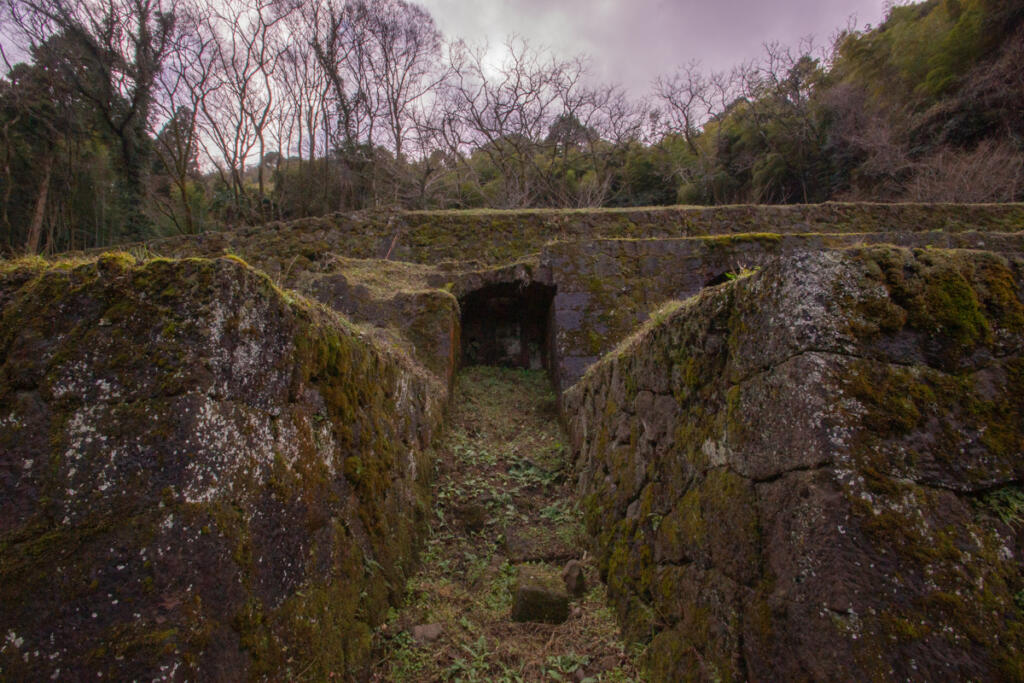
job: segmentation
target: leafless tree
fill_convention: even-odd
[[[388,145],[397,157],[401,157],[412,122],[411,109],[445,78],[445,73],[437,67],[441,51],[441,36],[431,16],[421,6],[400,0],[378,0],[366,5],[365,24],[369,42],[368,64],[388,133]]]
[[[274,189],[279,203],[293,205],[297,202],[313,211],[326,209],[323,199],[330,194],[327,163],[330,155],[330,122],[329,118],[330,84],[309,47],[303,25],[289,25],[290,40],[284,51],[275,76],[281,94],[274,124],[275,143],[280,153],[277,158],[278,166],[284,165],[284,171],[301,181],[279,183]],[[314,175],[319,183],[313,187]]]
[[[658,77],[653,84],[654,128],[656,136],[677,135],[683,139],[695,163],[682,159],[677,160],[671,170],[676,183],[700,185],[700,195],[720,200],[717,187],[709,184],[716,155],[721,146],[723,132],[722,121],[733,110],[751,97],[758,81],[754,64],[750,61],[727,71],[704,72],[699,62],[693,61],[682,66],[671,75]]]
[[[262,163],[265,156],[268,128],[276,101],[273,75],[284,49],[278,30],[284,17],[281,5],[272,0],[235,0],[213,14],[212,21],[217,38],[215,45],[215,83],[201,103],[201,118],[206,134],[203,142],[209,148],[208,156],[215,164],[223,182],[231,189],[236,210],[250,210],[245,184],[246,166],[255,156],[258,160],[257,181],[262,215],[262,200],[265,195],[265,170]]]
[[[897,128],[889,116],[872,105],[868,93],[856,85],[840,83],[825,92],[821,103],[827,109],[832,120],[829,143],[837,162],[855,168],[851,187],[843,191],[842,198],[854,200],[896,200],[904,191],[904,184],[914,171],[914,161],[905,140],[905,133]]]
[[[157,156],[176,190],[180,201],[158,205],[179,230],[192,234],[199,230],[189,196],[189,182],[198,173],[197,160],[200,144],[200,113],[206,99],[217,85],[216,72],[218,52],[215,31],[201,9],[194,5],[178,5],[179,21],[182,28],[157,79],[154,104],[161,127],[153,126],[152,132]]]
[[[341,0],[329,0],[306,8],[303,14],[310,32],[312,48],[322,71],[330,85],[331,97],[331,148],[340,163],[338,176],[342,184],[337,195],[342,206],[364,206],[367,199],[374,201],[377,195],[377,161],[374,144],[381,111],[379,92],[372,76],[372,47],[368,27],[371,20],[371,8],[366,2],[345,2]]]
[[[715,112],[713,97],[713,81],[703,72],[699,62],[691,61],[669,76],[660,76],[654,81],[653,90],[659,110],[659,120],[665,132],[682,135],[693,156],[701,156],[696,144],[696,139],[704,125]]]
[[[310,7],[306,14],[314,52],[324,73],[331,84],[335,113],[338,119],[336,127],[337,146],[351,149],[356,147],[363,141],[372,139],[377,107],[370,100],[370,76],[368,35],[365,29],[367,8],[364,3],[355,4],[329,0]]]
[[[494,200],[503,207],[531,206],[538,196],[533,174],[534,154],[562,109],[567,84],[578,82],[584,67],[582,60],[559,60],[550,51],[535,48],[526,40],[513,36],[505,42],[503,60],[492,68],[486,62],[488,53],[485,46],[472,49],[461,43],[453,52],[454,105],[460,124],[457,129],[463,135],[456,141],[460,152],[469,149],[485,156],[501,177],[502,194]]]
[[[312,48],[313,36],[300,11],[289,15],[286,28],[289,40],[281,56],[278,79],[283,93],[290,105],[290,114],[295,120],[295,134],[297,138],[293,148],[291,139],[281,147],[283,154],[295,153],[301,159],[311,160],[328,152],[325,127],[328,114],[329,97],[331,85]]]
[[[623,153],[629,144],[638,142],[644,134],[643,127],[649,116],[645,102],[630,100],[622,88],[614,85],[585,85],[586,62],[577,61],[578,68],[568,72],[574,77],[560,79],[560,112],[550,127],[542,152],[533,156],[544,160],[545,164],[535,164],[534,170],[547,187],[551,202],[557,206],[598,206],[604,203],[609,195],[616,170],[621,166]],[[566,182],[573,177],[576,182]]]
[[[972,150],[961,150],[945,147],[914,164],[914,174],[906,184],[906,190],[901,199],[905,201],[930,202],[955,202],[974,203],[1019,201],[1024,195],[1024,155],[1008,141],[985,140]]]

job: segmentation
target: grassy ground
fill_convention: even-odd
[[[555,397],[544,373],[471,366],[459,375],[448,433],[438,442],[435,517],[419,573],[409,581],[405,605],[392,613],[377,635],[378,661],[373,681],[626,681],[641,680],[634,663],[636,653],[624,647],[595,570],[583,552],[582,530],[567,479],[565,438],[556,419]],[[533,561],[559,570],[569,556],[583,559],[590,590],[573,604],[569,620],[559,625],[512,622],[509,615],[518,566]],[[443,633],[434,642],[418,642],[413,636],[414,625],[440,624]]]

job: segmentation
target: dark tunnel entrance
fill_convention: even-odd
[[[493,365],[529,369],[551,369],[552,341],[549,333],[552,301],[557,288],[537,283],[506,282],[486,286],[465,295],[461,300],[462,365]]]

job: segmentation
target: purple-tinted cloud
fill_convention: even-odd
[[[777,41],[794,46],[803,36],[815,35],[819,44],[827,44],[831,35],[854,16],[860,25],[878,23],[883,15],[883,0],[787,0],[783,3],[752,0],[508,0],[419,0],[432,14],[446,36],[500,44],[508,34],[515,33],[536,43],[548,45],[565,55],[585,53],[592,57],[596,77],[621,83],[634,93],[644,92],[653,78],[695,58],[710,69],[721,70],[759,55],[765,42]]]

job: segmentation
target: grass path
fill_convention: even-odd
[[[436,442],[435,516],[418,574],[410,579],[403,608],[392,611],[377,636],[378,660],[372,681],[639,681],[634,656],[620,641],[614,616],[606,606],[604,588],[583,552],[582,531],[568,479],[566,439],[558,423],[554,395],[544,373],[477,366],[465,369],[458,378],[449,425],[445,435]],[[512,622],[510,613],[518,567],[530,562],[559,571],[569,558],[583,559],[589,591],[573,603],[568,621],[557,625]]]

